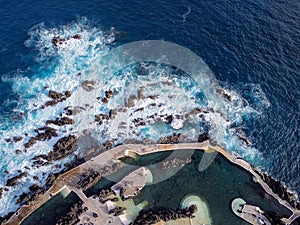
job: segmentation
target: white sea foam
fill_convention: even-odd
[[[167,66],[144,63],[128,66],[120,72],[114,70],[118,65],[106,65],[101,62],[101,56],[111,48],[114,41],[114,29],[106,32],[91,26],[85,18],[78,22],[57,28],[50,29],[41,24],[34,27],[28,32],[30,38],[25,42],[26,46],[36,48],[39,53],[37,60],[41,67],[28,77],[24,76],[20,73],[6,78],[4,82],[10,82],[15,93],[19,95],[19,106],[15,109],[16,113],[24,112],[20,119],[13,121],[6,120],[1,124],[0,157],[1,163],[0,168],[1,174],[0,187],[4,187],[8,178],[18,174],[17,169],[28,172],[28,176],[15,186],[10,188],[0,200],[0,216],[16,209],[15,200],[23,192],[28,192],[28,187],[35,182],[32,177],[37,175],[40,179],[37,184],[43,185],[50,171],[60,171],[62,167],[56,168],[54,164],[37,168],[32,166],[32,157],[50,152],[58,139],[69,134],[80,136],[90,131],[100,144],[117,138],[119,143],[132,138],[142,140],[148,137],[156,142],[159,138],[178,133],[184,134],[192,140],[197,140],[198,134],[208,129],[211,137],[230,151],[236,151],[242,156],[253,162],[259,153],[256,149],[244,145],[234,132],[234,128],[242,124],[244,119],[259,113],[259,108],[253,108],[250,103],[245,104],[245,100],[236,92],[224,89],[224,93],[232,96],[232,101],[227,100],[216,92],[217,83],[211,73],[205,67],[198,79],[187,76],[179,76]],[[24,144],[35,134],[34,129],[45,126],[45,122],[50,119],[54,119],[65,113],[64,108],[68,106],[73,108],[81,107],[80,113],[71,116],[75,121],[75,125],[67,125],[60,127],[53,125],[58,131],[59,136],[44,142],[38,142],[26,152],[16,154],[15,149],[24,150]],[[137,96],[140,88],[145,98],[133,99],[134,105],[117,113],[113,119],[101,125],[95,123],[95,116],[101,113],[107,115],[111,109],[125,109],[125,103],[131,95]],[[67,89],[73,94],[65,101],[51,107],[41,108],[49,99],[48,95],[49,89],[64,93]],[[107,90],[113,90],[114,94],[106,105],[101,100]],[[68,39],[56,48],[52,42],[53,38],[58,36]],[[87,92],[82,86],[82,81],[93,81],[93,90]],[[195,108],[204,108],[207,112],[196,115],[185,116]],[[23,140],[19,142],[8,143],[4,139],[22,135]],[[165,115],[179,115],[169,124],[164,121]],[[145,125],[135,126],[134,121],[140,118],[145,119]],[[70,161],[73,155],[54,163],[58,165]],[[266,100],[263,92],[259,91],[260,95],[252,97]],[[81,39],[69,38],[77,34],[80,35]],[[8,170],[8,174],[3,173]]]

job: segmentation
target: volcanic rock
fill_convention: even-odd
[[[58,36],[57,36],[52,39],[52,43],[53,43],[55,47],[56,45],[56,47],[62,44],[66,41],[66,39]]]
[[[115,201],[114,200],[116,197],[111,198],[111,196],[114,196],[114,192],[110,189],[101,189],[99,195],[98,194],[99,200],[102,203],[104,203],[109,200],[111,201]],[[118,198],[117,199],[118,201]]]
[[[147,97],[151,99],[153,100],[157,99],[159,96],[160,95],[151,95]]]
[[[27,176],[27,172],[21,172],[20,174],[11,178],[7,180],[6,186],[14,186],[17,182],[18,180],[22,178]]]
[[[22,151],[18,149],[15,150],[16,154],[20,154]]]
[[[49,187],[53,185],[55,181],[56,177],[53,173],[50,173],[48,176],[47,180],[46,181],[46,185]]]
[[[171,136],[164,137],[159,139],[158,142],[160,144],[170,144],[179,143],[181,140],[181,134],[179,133],[177,134],[175,133]]]
[[[102,149],[106,150],[112,147],[113,143],[112,141],[108,141],[104,143],[103,143],[101,147]]]
[[[108,103],[108,100],[105,96],[101,101],[104,103]]]
[[[124,166],[125,165],[121,162],[114,162],[111,166],[107,166],[100,169],[96,171],[91,169],[80,177],[80,179],[75,183],[77,183],[77,187],[82,189],[85,190],[97,183],[102,177],[106,176],[115,172]]]
[[[28,142],[24,144],[24,146],[26,149],[32,146],[38,141],[42,141],[49,140],[53,137],[57,137],[58,136],[57,131],[56,129],[48,127],[44,127],[36,129],[35,128],[35,132],[37,132],[37,136],[35,137],[31,137],[28,141]],[[44,132],[39,132],[42,131]]]
[[[70,91],[66,91],[65,94],[66,98],[72,97],[71,96],[71,92]]]
[[[23,192],[16,201],[15,203],[18,204],[24,201],[27,196],[27,194]]]
[[[13,136],[13,140],[16,142],[20,141],[24,138],[15,136],[14,138]]]
[[[47,159],[50,161],[58,160],[71,153],[75,150],[76,141],[76,137],[73,135],[69,135],[69,136],[59,139],[57,143],[53,146],[53,151],[50,152]]]
[[[46,121],[46,125],[53,124],[59,126],[61,126],[73,124],[76,122],[74,120],[68,117],[63,117],[61,118],[57,118],[54,120],[48,120]]]
[[[57,99],[59,99],[63,97],[63,94],[52,90],[50,90],[48,94],[49,97],[56,100]]]
[[[82,39],[81,35],[79,34],[74,34],[76,35],[72,36],[72,38],[80,40],[81,39]]]
[[[113,96],[114,92],[111,90],[107,91],[105,91],[105,97],[109,99],[110,98]]]
[[[95,115],[95,121],[99,123],[99,125],[103,124],[103,123],[108,121],[110,118],[108,115],[104,114],[98,114],[100,115]]]
[[[165,118],[167,122],[167,123],[171,123],[173,119],[173,115],[169,115]]]
[[[36,190],[31,193],[27,194],[27,196],[25,200],[25,203],[28,205],[32,202],[37,200],[39,196],[40,196],[45,193],[45,189],[38,187],[37,190]]]
[[[30,191],[33,192],[38,190],[39,189],[39,185],[35,183],[36,184],[32,184],[29,188]]]
[[[39,128],[39,131],[45,131],[42,133],[38,133],[36,137],[36,140],[42,141],[49,140],[53,137],[57,137],[58,136],[57,131],[56,129],[48,127],[42,127],[44,128]]]
[[[92,216],[95,218],[99,217],[98,216],[98,214],[94,212],[93,211]]]
[[[199,134],[198,141],[199,142],[203,142],[209,140],[209,134],[205,133],[203,134]]]

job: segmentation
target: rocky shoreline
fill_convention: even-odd
[[[24,136],[25,137],[17,136],[6,138],[7,143],[18,142],[24,139],[26,140],[23,151],[26,152],[39,141],[46,141],[59,136],[58,127],[66,126],[75,124],[75,120],[71,117],[85,108],[78,108],[66,107],[64,109],[65,115],[61,114],[61,116],[51,120],[47,120],[44,127],[41,127],[34,130],[36,135],[32,137]],[[79,137],[69,134],[58,139],[53,148],[48,154],[37,155],[32,158],[32,166],[37,168],[48,165],[65,157],[72,154],[76,151],[77,143]],[[74,161],[64,165],[64,169],[60,172],[55,174],[50,173],[43,187],[39,187],[36,183],[32,183],[27,193],[23,192],[16,200],[16,204],[22,203],[22,205],[35,201],[37,197],[45,193],[52,185],[58,176],[84,162],[83,157],[75,156]],[[181,126],[182,121],[191,116],[205,114],[211,112],[218,113],[211,109],[204,109],[196,108],[191,111],[183,114],[173,115],[159,115],[155,114],[144,118],[135,118],[132,122],[135,127],[142,126],[153,123],[153,121],[161,121],[177,128]],[[107,115],[103,114],[95,115],[94,122],[100,126],[107,123],[116,117],[119,113],[123,113],[130,108],[134,107],[137,100],[147,98],[152,100],[159,97],[155,95],[145,96],[141,89],[137,95],[132,95],[126,100],[125,104],[126,108],[111,109]],[[261,177],[279,197],[289,202],[292,207],[300,209],[300,204],[297,198],[285,185],[266,174],[255,170]],[[85,173],[81,180],[77,183],[78,187],[85,190],[97,183],[103,176],[103,174],[107,174],[115,172],[122,167],[122,163],[112,163],[112,166],[103,168],[99,171],[91,170]],[[187,136],[178,132],[165,137],[162,137],[156,142],[148,138],[143,140],[131,139],[125,139],[123,143],[130,144],[135,144],[139,143],[148,145],[153,144],[172,144],[194,142]],[[43,108],[57,104],[64,101],[71,96],[71,91],[65,91],[64,94],[50,90],[47,95],[51,100],[47,101]],[[15,185],[27,176],[27,172],[19,170],[17,175],[12,176],[7,179],[6,187],[0,187],[0,199],[9,188]],[[87,159],[102,153],[120,144],[115,140],[107,140],[99,146],[96,152],[90,152],[86,150],[87,154],[84,158]],[[114,96],[114,90],[107,90],[98,100],[105,104]],[[82,87],[87,91],[92,91],[95,83],[87,81],[82,83]],[[211,139],[207,133],[199,134],[198,143]],[[238,136],[247,146],[250,142],[241,131]],[[8,218],[14,213],[10,213],[2,219],[0,216],[0,223]],[[60,41],[65,41],[58,39],[53,40],[56,46],[61,45]],[[226,93],[220,92],[219,94],[223,95],[230,101],[232,100]],[[151,107],[162,107],[155,103],[151,103]],[[219,113],[221,117],[228,121],[224,114]],[[17,154],[23,152],[19,149],[15,149]],[[139,108],[134,111],[143,111],[145,108]],[[40,179],[39,177],[33,177],[34,181]],[[178,164],[184,164],[184,162],[177,161]],[[165,165],[165,167],[169,167],[173,165]]]
[[[275,193],[282,199],[287,201],[291,206],[299,210],[300,210],[300,204],[299,200],[295,194],[288,189],[286,185],[284,185],[281,181],[277,180],[266,173],[255,170],[255,172],[259,174],[263,181],[267,183],[268,185],[273,191]]]
[[[74,125],[76,121],[71,117],[86,109],[84,107],[74,108],[69,106],[64,108],[64,113],[61,113],[60,116],[46,121],[44,126],[34,129],[35,135],[29,138],[27,133],[23,136],[17,136],[6,138],[6,142],[10,143],[17,142],[24,140],[23,149],[15,149],[16,154],[20,154],[25,153],[38,142],[47,141],[62,136],[53,146],[53,150],[45,154],[37,155],[32,158],[32,167],[36,168],[49,165],[56,161],[60,160],[76,151],[76,142],[78,138],[71,134],[65,136],[59,131],[59,127]],[[135,127],[142,126],[153,123],[155,121],[162,121],[173,126],[179,126],[188,117],[202,113],[215,112],[211,109],[205,109],[195,108],[195,109],[184,114],[172,115],[160,115],[156,114],[142,118],[136,118],[132,121]],[[125,102],[125,108],[110,109],[108,115],[104,114],[95,115],[95,122],[100,125],[105,124],[111,121],[120,113],[122,113],[135,106],[136,102],[141,99],[149,99],[154,100],[158,98],[158,95],[152,95],[146,96],[143,94],[144,88],[139,88],[137,95],[131,94]],[[47,96],[51,99],[41,106],[42,109],[55,105],[66,100],[71,97],[71,93],[68,89],[63,93],[52,90],[48,90]],[[187,136],[180,133],[173,133],[175,134],[165,137],[161,137],[157,142],[161,144],[173,143],[192,142]],[[13,186],[18,183],[21,179],[27,177],[27,172],[19,170],[18,174],[8,177],[7,184],[0,193],[5,194],[9,187]],[[108,140],[98,147],[98,152],[93,155],[95,155],[105,151],[117,145],[116,140]],[[80,35],[77,35],[65,38],[59,37],[53,37],[53,43],[56,47],[71,39],[81,39]],[[114,90],[106,90],[103,97],[98,97],[103,104],[107,104],[114,95]],[[150,139],[141,140],[131,139],[125,139],[123,143],[135,143],[154,144],[156,142]],[[87,91],[92,91],[96,82],[92,81],[84,81],[82,84],[82,88]],[[82,162],[82,157],[75,156],[77,161],[64,165],[63,172]],[[17,200],[18,203],[23,202],[26,198],[26,193],[22,193]],[[157,104],[154,102],[149,105],[152,107],[161,107],[161,104]],[[203,137],[199,138],[200,141],[205,140],[210,137],[204,135]],[[136,110],[134,111],[144,111],[145,107]],[[30,188],[29,193],[33,193],[34,188]],[[33,180],[37,180],[42,178],[37,177],[33,177]],[[29,170],[31,168],[28,167],[23,169]],[[45,86],[44,89],[46,90],[49,88]],[[6,171],[8,176],[9,171]]]
[[[65,169],[59,173],[56,174],[50,173],[46,181],[45,187],[40,187],[36,184],[32,184],[29,189],[30,193],[24,193],[15,201],[18,203],[29,204],[37,199],[41,195],[45,193],[54,183],[58,175],[62,174],[78,165],[84,161],[77,160],[79,161],[66,165]],[[84,174],[77,184],[82,190],[86,190],[98,182],[102,178],[104,174],[110,174],[115,172],[121,168],[125,164],[121,163],[112,163],[112,167],[106,167],[99,171],[90,170]],[[268,175],[255,170],[261,177],[270,187],[277,194],[283,199],[290,203],[295,208],[299,209],[300,204],[297,200],[296,196],[291,192],[281,182],[276,180]],[[61,138],[56,144],[53,151],[47,156],[42,156],[43,158],[51,161],[63,157],[64,154],[70,154],[76,145],[76,136],[66,136],[68,137]],[[163,138],[161,142],[165,143],[176,143],[181,142],[179,134],[173,134],[175,135]],[[20,172],[20,174],[14,177],[10,178],[7,182],[7,186],[12,186],[17,183],[20,178],[26,177],[26,172]],[[10,212],[7,216],[0,218],[0,222],[7,220],[14,214]],[[202,141],[210,138],[205,134],[199,135],[199,140]],[[174,163],[178,165],[184,163],[178,160],[175,160]],[[164,167],[168,168],[173,165],[165,164]],[[0,191],[0,196],[5,190],[5,188]],[[275,221],[280,221],[275,216],[273,219]],[[110,148],[105,146],[101,148],[109,149]],[[276,215],[271,215],[270,221],[271,219]]]

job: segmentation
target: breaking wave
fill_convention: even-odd
[[[0,187],[5,188],[8,179],[20,173],[20,171],[28,173],[16,185],[9,187],[0,200],[0,217],[15,209],[20,205],[14,203],[23,192],[27,193],[29,186],[34,183],[43,186],[49,173],[61,171],[64,164],[74,160],[75,156],[81,154],[82,148],[78,148],[75,153],[48,164],[37,166],[34,162],[34,158],[39,155],[48,154],[59,139],[69,135],[74,135],[78,138],[88,134],[96,141],[99,146],[109,142],[115,145],[128,142],[132,139],[142,141],[146,139],[156,142],[167,136],[178,135],[182,138],[189,141],[197,141],[199,134],[207,134],[230,152],[235,152],[254,164],[259,165],[262,159],[259,152],[250,145],[251,137],[246,138],[243,132],[245,121],[259,117],[263,110],[269,106],[269,102],[258,85],[248,84],[238,88],[232,88],[228,85],[218,83],[209,70],[202,70],[200,79],[195,79],[181,70],[170,65],[153,62],[141,62],[126,66],[121,70],[116,71],[117,65],[108,65],[101,61],[101,57],[118,45],[116,38],[117,32],[114,28],[104,31],[93,26],[83,17],[80,21],[56,28],[48,28],[43,24],[37,25],[28,31],[29,39],[24,43],[27,47],[36,49],[38,53],[36,57],[37,65],[24,72],[20,72],[4,77],[3,81],[10,84],[14,92],[18,97],[17,105],[9,118],[5,118],[1,120],[0,161]],[[48,140],[38,141],[25,149],[24,145],[39,132],[37,128],[42,128],[46,125],[56,130],[58,135],[52,137]],[[65,96],[64,100],[50,103],[49,93],[50,89]],[[48,122],[63,117],[71,118],[74,123],[59,125]]]

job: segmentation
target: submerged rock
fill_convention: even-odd
[[[81,200],[79,203],[75,203],[71,208],[70,212],[66,213],[68,214],[62,217],[57,220],[56,225],[75,225],[79,223],[80,221],[79,217],[83,212],[82,204]],[[94,217],[94,214],[93,215]]]
[[[129,97],[127,102],[127,106],[130,108],[135,106],[137,99],[138,98],[134,95],[132,93]]]
[[[15,152],[16,154],[20,154],[22,151],[20,149],[16,149]]]
[[[217,93],[226,99],[231,102],[232,101],[232,97],[226,90],[219,88],[217,88],[216,91]]]
[[[93,90],[94,88],[94,84],[95,86],[96,82],[92,81],[85,80],[87,81],[83,81],[81,85],[83,89],[89,92]]]

